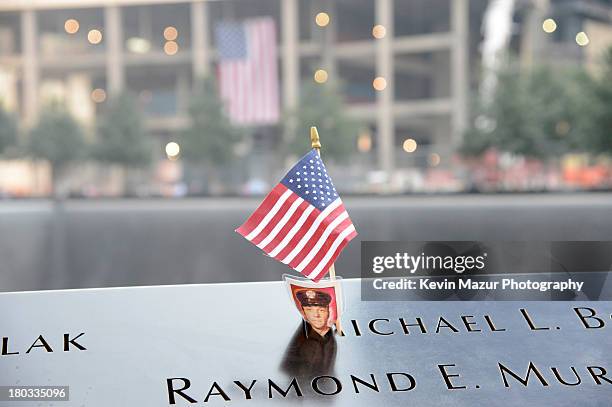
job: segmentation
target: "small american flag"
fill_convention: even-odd
[[[240,234],[267,254],[317,282],[326,275],[330,267],[348,242],[358,234],[316,150],[313,149],[300,160],[273,189],[246,222],[236,230]]]
[[[217,49],[219,54],[218,70],[220,94],[225,103],[228,116],[234,123],[244,125],[265,125],[278,123],[280,113],[275,23],[271,17],[261,17],[237,22],[222,22],[217,24],[215,31]]]

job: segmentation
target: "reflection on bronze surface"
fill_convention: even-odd
[[[336,342],[333,329],[331,329],[323,336],[319,335],[307,322],[303,321],[296,331],[288,345],[281,365],[281,369],[290,376],[299,377],[331,374],[333,370],[336,354]]]

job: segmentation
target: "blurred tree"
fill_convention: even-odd
[[[300,105],[297,111],[289,113],[285,123],[285,127],[291,122],[296,124],[297,133],[289,135],[289,150],[300,156],[304,154],[311,148],[309,134],[310,126],[317,126],[318,131],[321,136],[323,149],[325,156],[340,161],[346,161],[355,150],[357,137],[360,124],[346,114],[346,108],[338,91],[338,87],[332,83],[321,84],[307,83],[302,86],[300,96]]]
[[[591,87],[594,98],[593,104],[587,107],[592,110],[593,120],[593,133],[589,140],[590,150],[595,153],[601,153],[612,154],[612,46],[603,55],[602,72],[589,83]]]
[[[54,104],[47,107],[42,111],[37,125],[31,130],[29,139],[28,150],[31,155],[37,158],[46,160],[51,164],[53,196],[57,197],[57,183],[68,164],[84,158],[86,149],[86,144],[84,134],[82,130],[78,124],[64,108],[58,104]]]
[[[564,96],[567,109],[566,118],[556,124],[555,131],[559,134],[565,134],[570,152],[601,152],[600,147],[595,140],[597,132],[597,124],[596,117],[599,109],[596,92],[597,85],[593,78],[582,69],[581,71],[571,72],[566,83]]]
[[[203,78],[196,85],[191,98],[189,110],[190,125],[181,135],[180,139],[181,151],[181,156],[190,163],[199,164],[211,164],[216,167],[228,163],[233,157],[234,146],[243,138],[241,132],[231,124],[224,111],[223,104],[219,97],[215,81],[210,78]]]
[[[152,144],[144,127],[142,115],[138,108],[135,100],[126,92],[115,97],[111,98],[97,125],[96,143],[93,148],[93,157],[102,162],[117,164],[128,168],[145,166],[152,161]]]
[[[153,159],[152,142],[144,127],[142,115],[134,98],[127,93],[122,93],[110,99],[98,122],[96,136],[96,142],[92,150],[93,158],[101,162],[119,165],[122,169],[122,189],[124,194],[131,194],[129,178],[131,169],[148,166]]]
[[[17,143],[17,138],[18,132],[17,127],[17,123],[14,117],[4,109],[5,108],[0,107],[0,154],[4,153],[11,147],[15,146]]]
[[[590,78],[582,71],[572,72],[555,70],[545,67],[541,67],[523,74],[508,68],[498,74],[498,82],[493,99],[488,105],[482,100],[476,102],[474,125],[466,131],[463,152],[469,155],[478,155],[491,146],[501,150],[528,157],[541,158],[555,157],[566,152],[584,148],[584,135],[591,127],[589,109],[591,96],[587,85]]]
[[[186,177],[191,193],[199,194],[206,190],[210,193],[221,192],[223,188],[219,182],[219,172],[222,167],[233,160],[236,146],[243,138],[243,134],[240,129],[232,125],[224,111],[224,107],[218,93],[216,82],[211,78],[201,78],[195,85],[190,101],[189,112],[190,123],[187,129],[180,134],[179,141],[181,148],[181,156],[187,162]]]

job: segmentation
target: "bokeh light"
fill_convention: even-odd
[[[72,18],[65,21],[64,28],[67,34],[74,34],[78,32],[80,26],[78,21],[75,19],[73,19]]]
[[[107,96],[105,90],[101,88],[95,88],[91,93],[91,99],[96,103],[101,103],[105,101]]]
[[[172,160],[177,158],[180,152],[180,147],[178,143],[171,141],[166,144],[165,148],[165,152],[168,158]]]
[[[431,153],[428,157],[428,162],[430,166],[435,167],[439,165],[441,160],[440,155],[436,153]]]
[[[372,30],[372,34],[374,38],[379,39],[381,39],[385,37],[386,33],[386,28],[382,25],[375,25]]]
[[[357,142],[357,147],[360,152],[365,153],[370,151],[372,146],[372,141],[371,134],[367,131],[362,131],[358,137]]]
[[[403,150],[408,153],[412,153],[412,152],[416,151],[417,147],[417,143],[414,139],[410,138],[407,138],[403,143]]]
[[[172,26],[166,26],[163,32],[164,39],[168,41],[174,41],[176,40],[178,36],[178,32],[176,28]]]
[[[326,70],[322,69],[317,69],[314,74],[314,81],[320,84],[325,83],[328,79],[328,74]]]
[[[94,45],[99,44],[102,40],[102,34],[101,30],[93,29],[88,32],[88,33],[87,37],[89,42]]]
[[[147,39],[138,37],[133,37],[128,39],[126,44],[129,51],[134,53],[141,54],[147,53],[151,48],[151,44]]]
[[[316,15],[315,20],[316,24],[321,27],[324,27],[328,25],[330,21],[330,17],[327,13],[323,12],[321,12]]]
[[[580,46],[584,46],[588,45],[590,41],[586,33],[582,31],[578,33],[577,32],[575,39],[576,43]]]
[[[551,18],[547,18],[549,19],[544,20],[542,25],[542,29],[547,33],[551,33],[555,32],[557,28],[557,24],[555,20]]]
[[[380,91],[381,91],[385,89],[387,85],[386,79],[382,77],[376,77],[373,81],[373,86],[375,90]]]
[[[179,48],[177,43],[174,41],[167,41],[164,45],[164,52],[168,55],[175,55],[178,51]]]

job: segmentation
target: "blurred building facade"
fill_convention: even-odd
[[[63,100],[77,119],[87,127],[93,128],[97,113],[107,98],[126,89],[136,93],[146,115],[148,129],[158,143],[161,158],[164,144],[186,125],[190,90],[197,77],[215,74],[217,57],[213,37],[215,22],[271,15],[276,22],[278,43],[281,102],[285,112],[298,107],[300,83],[312,80],[314,71],[323,67],[331,78],[341,80],[349,112],[366,124],[365,141],[358,147],[374,167],[388,174],[399,168],[449,163],[469,119],[470,92],[478,87],[483,37],[482,20],[488,9],[501,0],[208,0],[179,1],[174,0],[3,0],[0,4],[0,86],[3,102],[10,110],[17,112],[26,127],[35,123],[41,108],[50,98]],[[576,63],[593,63],[597,47],[581,48],[573,46],[576,31],[592,31],[590,42],[610,44],[612,3],[606,0],[557,1],[553,0],[508,1],[512,6],[509,46],[515,47],[526,64],[546,55]],[[551,37],[542,32],[542,20],[549,16],[557,18],[560,29]],[[415,154],[405,154],[405,139],[414,139],[419,147]],[[320,11],[329,14],[330,24],[319,27],[314,18]],[[376,91],[372,82],[377,76],[386,79],[384,90]],[[264,137],[280,133],[280,126],[262,130]]]
[[[165,140],[184,126],[189,92],[195,77],[214,73],[216,58],[212,28],[216,21],[270,15],[277,23],[282,105],[287,111],[298,105],[300,82],[310,80],[317,68],[326,68],[331,78],[340,78],[345,84],[345,97],[351,113],[371,126],[380,169],[391,170],[398,146],[409,136],[419,141],[437,140],[443,143],[456,142],[467,119],[469,76],[469,2],[465,0],[425,0],[327,1],[312,0],[192,1],[91,0],[73,1],[36,0],[32,2],[7,1],[0,4],[0,48],[4,102],[10,109],[18,111],[25,124],[34,123],[40,107],[50,98],[63,99],[74,115],[87,126],[93,123],[99,106],[109,96],[126,88],[138,94],[148,117],[148,125],[153,135]],[[332,21],[324,30],[315,24],[315,14],[327,12]],[[376,77],[386,78],[386,89],[380,93],[373,89],[372,82]],[[376,24],[384,27],[385,36],[375,40],[371,31]],[[178,49],[168,49],[166,38],[172,38]],[[169,26],[175,29],[176,37],[163,34]]]

